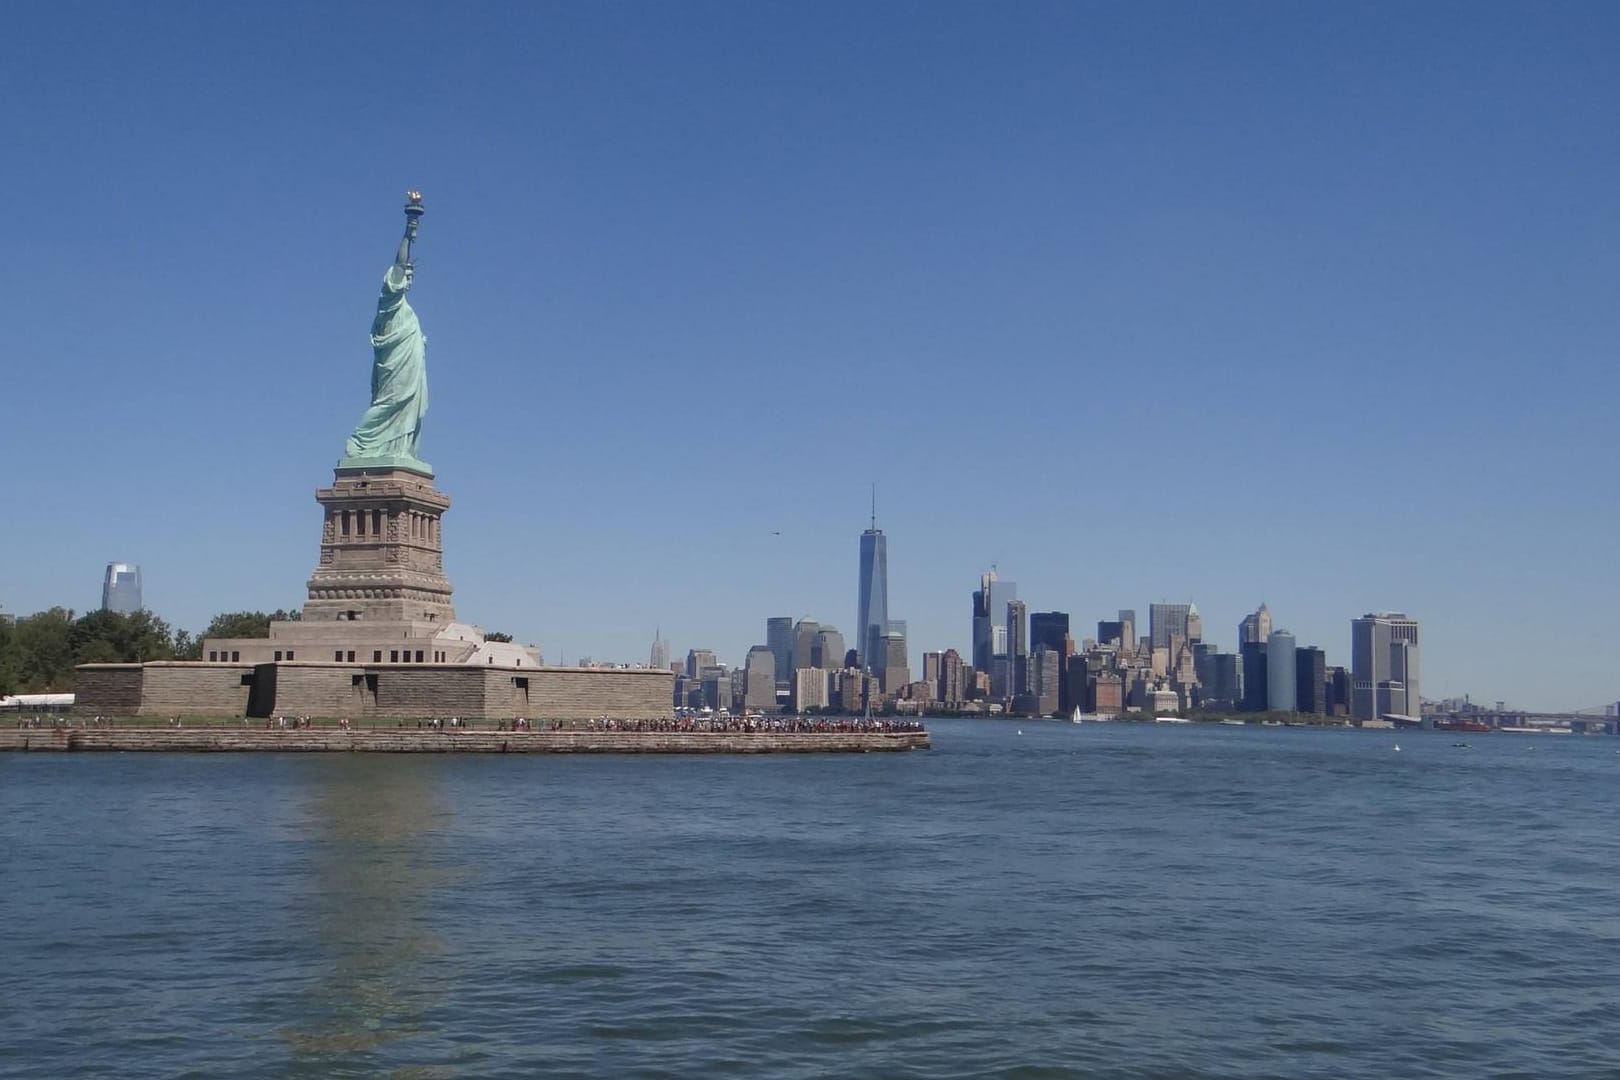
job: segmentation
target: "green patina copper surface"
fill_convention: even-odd
[[[362,457],[345,456],[338,461],[338,469],[376,470],[381,469],[403,469],[417,472],[431,478],[435,475],[430,465],[412,456],[401,454],[397,455],[368,456]]]
[[[404,295],[413,281],[410,269],[395,264],[385,276],[371,335],[374,354],[371,379],[371,403],[347,441],[341,467],[356,467],[373,459],[394,459],[402,466],[432,473],[430,468],[418,455],[422,418],[429,406],[425,359],[426,342],[418,318]]]
[[[415,278],[410,255],[420,211],[420,196],[413,192],[407,208],[407,230],[394,265],[386,272],[371,333],[374,355],[371,379],[371,402],[348,441],[339,468],[381,467],[409,468],[432,476],[432,468],[418,457],[422,418],[429,409],[425,359],[426,342],[416,314],[405,297]]]

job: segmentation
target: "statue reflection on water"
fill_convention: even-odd
[[[295,842],[309,846],[307,888],[291,915],[300,924],[309,969],[319,973],[315,981],[299,988],[291,1010],[301,1021],[277,1031],[308,1064],[338,1065],[419,1033],[443,998],[439,988],[456,975],[446,968],[444,943],[434,926],[440,897],[466,876],[449,852],[436,849],[432,823],[443,812],[435,789],[438,761],[393,755],[353,755],[324,760],[298,760],[309,794]],[[412,1069],[412,1076],[434,1076],[434,1070]]]

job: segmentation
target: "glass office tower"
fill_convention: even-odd
[[[139,566],[119,563],[109,563],[105,573],[102,594],[102,610],[127,614],[143,610],[141,575]]]
[[[861,536],[858,595],[858,622],[856,644],[862,666],[881,677],[887,661],[884,639],[889,630],[887,584],[887,560],[886,537],[876,526],[874,516],[871,525]]]

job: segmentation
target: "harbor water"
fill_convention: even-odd
[[[1612,1077],[1620,1075],[1620,837],[1611,805],[1620,786],[1620,739],[998,721],[933,721],[934,750],[907,754],[754,757],[0,754],[0,1077],[1009,1077],[1168,1078]]]

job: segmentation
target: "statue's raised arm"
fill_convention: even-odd
[[[386,272],[371,333],[374,354],[371,384],[371,402],[348,442],[340,467],[386,466],[412,469],[432,476],[431,468],[419,459],[418,450],[422,417],[429,408],[425,367],[425,341],[416,314],[404,296],[415,280],[412,252],[423,210],[420,192],[407,193],[405,230],[393,265]]]

